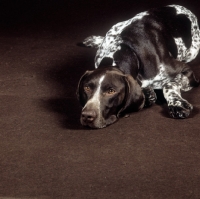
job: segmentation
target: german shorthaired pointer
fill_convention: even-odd
[[[157,99],[154,89],[162,89],[163,93],[168,105],[170,116],[174,118],[184,118],[188,117],[193,107],[190,103],[181,97],[181,91],[187,91],[199,85],[199,80],[195,78],[194,74],[190,67],[186,63],[192,61],[198,54],[200,47],[200,32],[196,16],[190,11],[182,6],[174,5],[158,8],[143,12],[128,20],[115,25],[107,32],[105,37],[97,36],[91,36],[85,39],[83,43],[86,46],[94,47],[98,48],[95,59],[95,70],[86,72],[81,78],[79,83],[77,92],[78,98],[83,108],[80,121],[82,125],[94,128],[102,128],[115,122],[121,116],[125,116],[130,113],[152,105]],[[105,65],[106,61],[111,63]]]

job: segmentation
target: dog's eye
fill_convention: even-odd
[[[107,94],[112,95],[116,93],[116,92],[113,88],[109,88],[107,92]]]
[[[88,86],[84,86],[85,93],[86,92],[88,92],[86,93],[91,92],[91,88]]]

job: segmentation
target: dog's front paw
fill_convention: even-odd
[[[156,94],[152,88],[148,87],[146,88],[145,89],[144,87],[143,92],[145,96],[145,107],[149,107],[156,102],[157,98]]]
[[[170,105],[168,106],[169,108],[169,113],[171,117],[179,119],[179,118],[183,119],[188,117],[191,112],[193,108],[193,107],[190,103],[185,100],[179,100],[181,101],[177,101],[172,104],[174,105]]]

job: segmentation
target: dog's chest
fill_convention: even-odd
[[[143,79],[141,80],[142,84],[141,87],[144,88],[149,86],[153,88],[154,89],[162,89],[163,85],[168,82],[170,81],[170,79],[167,73],[166,72],[165,66],[162,63],[159,67],[159,69],[157,75],[155,77],[148,79]]]

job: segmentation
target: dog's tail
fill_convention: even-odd
[[[96,36],[92,35],[93,36],[90,36],[85,39],[84,38],[83,45],[84,45],[88,47],[99,48],[101,45],[103,41],[104,37],[100,36]]]

